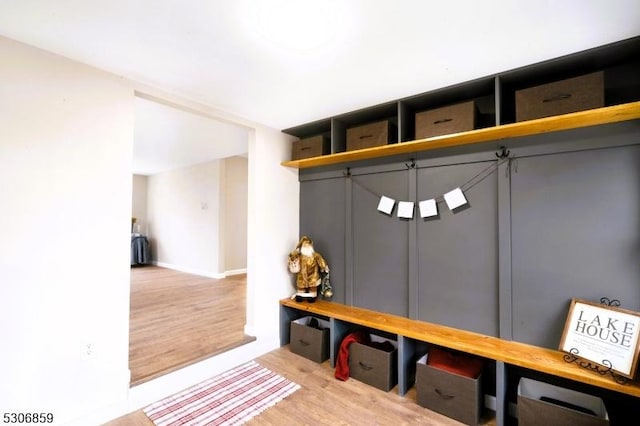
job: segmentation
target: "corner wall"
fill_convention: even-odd
[[[137,221],[136,223],[139,227],[142,234],[147,234],[147,195],[148,177],[143,175],[133,175],[132,204],[132,217],[135,217]]]
[[[51,412],[57,425],[103,406],[126,398],[129,380],[128,359],[129,257],[130,229],[132,175],[131,171],[133,132],[133,90],[112,76],[76,62],[0,37],[0,129],[0,202],[3,219],[0,223],[0,302],[0,335],[2,339],[0,395],[0,412]]]
[[[190,273],[217,278],[223,278],[224,266],[219,263],[220,253],[223,249],[219,233],[221,197],[221,160],[209,162],[153,175],[148,177],[147,208],[147,217],[148,233],[153,261],[160,265]]]
[[[224,227],[224,270],[226,274],[239,273],[247,270],[247,241],[248,177],[248,159],[240,156],[225,158],[224,199],[225,218]]]

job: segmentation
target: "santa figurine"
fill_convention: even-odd
[[[294,296],[297,302],[306,301],[312,303],[316,301],[318,296],[318,287],[321,286],[323,296],[327,297],[331,297],[332,293],[328,279],[329,269],[328,265],[323,257],[313,249],[313,242],[308,236],[302,236],[295,250],[290,253],[288,263],[290,272],[296,273],[296,292]]]

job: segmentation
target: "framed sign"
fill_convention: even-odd
[[[572,298],[560,345],[559,350],[570,353],[576,357],[592,362],[607,368],[627,378],[633,378],[638,360],[640,325],[640,313],[608,305]]]

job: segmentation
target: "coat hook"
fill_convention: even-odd
[[[350,167],[347,167],[345,172],[343,172],[343,176],[346,177],[351,177]]]
[[[495,154],[497,158],[502,159],[508,158],[510,154],[510,151],[505,148],[507,147],[501,146],[500,149],[502,150],[501,153],[497,153],[497,151]]]
[[[411,161],[411,163],[405,163],[405,165],[407,168],[408,169],[412,169],[416,167],[416,164],[414,159],[410,159]]]

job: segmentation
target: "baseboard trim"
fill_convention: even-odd
[[[493,411],[497,410],[496,409],[496,397],[492,395],[485,394],[484,397],[484,401],[485,407]]]
[[[495,412],[496,410],[496,397],[492,395],[486,394],[484,396],[484,404],[486,408]],[[509,402],[507,406],[508,416],[510,417],[517,418],[517,405],[513,403]]]
[[[164,262],[156,261],[149,262],[154,265],[178,271],[192,274],[207,277],[217,279],[221,279],[226,277],[225,273],[218,273],[200,269],[187,267],[182,266]]]
[[[237,269],[225,271],[224,274],[226,276],[231,276],[235,275],[246,274],[247,273],[247,269],[245,268],[241,269]]]
[[[247,324],[245,324],[244,329],[244,334],[250,336],[256,336],[256,332],[255,328],[251,325]]]

